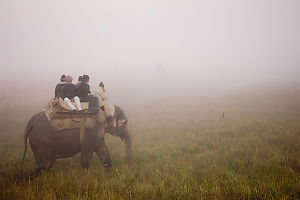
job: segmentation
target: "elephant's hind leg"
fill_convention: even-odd
[[[55,151],[51,148],[44,144],[39,144],[35,146],[32,148],[38,167],[36,171],[41,170],[47,170],[51,168],[55,165],[56,160]]]
[[[29,179],[33,179],[38,176],[40,175],[43,170],[47,170],[51,168],[55,165],[56,160],[55,155],[51,149],[43,147],[35,145],[34,145],[32,149],[36,162],[38,166],[33,172],[29,174],[27,178]]]

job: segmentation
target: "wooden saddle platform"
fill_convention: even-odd
[[[84,127],[89,129],[93,129],[95,126],[97,120],[100,124],[105,118],[105,113],[100,110],[99,112],[93,113],[88,112],[88,102],[85,102],[81,103],[83,110],[81,111],[72,111],[61,98],[58,99],[56,98],[50,100],[45,109],[43,110],[49,121],[54,130],[63,130],[67,129],[80,128]]]

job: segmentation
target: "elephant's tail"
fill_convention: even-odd
[[[40,113],[31,118],[27,124],[26,129],[25,127],[24,140],[24,151],[22,160],[21,169],[21,174],[23,170],[23,166],[25,158],[27,151],[27,141],[30,134],[33,128],[34,124],[34,123],[36,120],[36,119],[40,117],[42,113]]]

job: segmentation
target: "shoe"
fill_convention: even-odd
[[[103,165],[106,170],[107,170],[111,169],[112,165],[112,164],[111,160],[106,160],[108,161],[105,161]]]

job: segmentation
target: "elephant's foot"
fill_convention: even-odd
[[[81,165],[83,169],[88,170],[89,166],[89,163],[82,163],[81,161]]]
[[[88,169],[91,162],[91,157],[93,156],[87,155],[89,156],[85,155],[85,157],[82,153],[81,155],[80,164],[82,167],[83,168],[87,170]]]
[[[125,162],[128,164],[132,164],[132,157],[130,156],[131,157],[126,157]]]
[[[34,171],[28,174],[22,174],[24,175],[23,177],[23,181],[27,181],[26,182],[34,180],[36,178],[42,174],[43,169],[41,168],[36,168]]]

